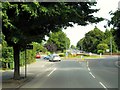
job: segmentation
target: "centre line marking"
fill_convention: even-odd
[[[90,70],[90,68],[88,67],[89,72]]]
[[[56,69],[55,67],[47,76],[49,77]]]
[[[99,83],[105,88],[106,88],[105,85],[100,82]]]
[[[88,66],[88,60],[87,62],[87,68]]]
[[[95,76],[90,72],[89,72],[92,77],[95,78]]]

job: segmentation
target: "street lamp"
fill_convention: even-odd
[[[110,53],[112,56],[112,37],[110,35]]]
[[[67,41],[66,43],[66,59],[67,57]]]
[[[112,36],[110,31],[109,29],[110,41],[110,55],[112,55]],[[105,26],[103,27],[107,29],[107,26]]]

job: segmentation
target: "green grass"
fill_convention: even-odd
[[[99,55],[95,55],[89,56],[90,55],[86,56],[82,56],[82,58],[81,57],[81,55],[77,56],[72,57],[74,56],[67,57],[68,58],[72,58],[70,59],[74,58],[73,59],[75,58],[86,59],[92,59],[103,58],[103,56],[100,57]],[[66,57],[63,57],[65,58],[66,60]]]
[[[94,59],[99,58],[103,58],[103,56],[101,57],[98,55],[93,55],[89,56],[83,56],[82,58],[87,59]],[[77,56],[75,57],[81,58],[81,57],[82,56]]]

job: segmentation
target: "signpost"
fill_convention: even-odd
[[[33,49],[33,45],[27,45],[25,48],[25,79],[27,76],[27,57],[26,59],[27,55],[26,49]]]
[[[33,49],[33,45],[28,45],[27,44],[26,49]]]

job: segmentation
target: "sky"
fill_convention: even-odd
[[[92,24],[85,26],[80,26],[79,24],[79,26],[76,24],[74,24],[74,27],[68,27],[67,29],[63,29],[63,33],[64,31],[69,39],[70,39],[71,45],[75,45],[76,47],[77,42],[85,36],[85,33],[89,32],[89,31],[94,29],[95,26],[97,26],[100,30],[105,31],[104,25],[107,25],[107,21],[103,21],[99,23],[95,25],[96,24]],[[98,17],[102,17],[110,20],[111,17],[109,13],[111,10],[113,12],[117,10],[118,7],[119,9],[120,5],[119,7],[118,4],[120,0],[96,0],[97,2],[97,4],[95,8],[100,9],[97,13],[93,14]],[[110,28],[109,26],[108,28]]]

